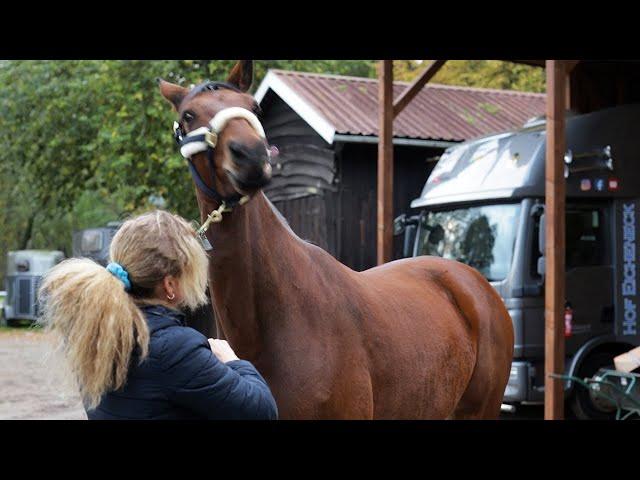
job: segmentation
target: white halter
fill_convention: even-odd
[[[203,152],[210,148],[215,148],[218,140],[218,136],[226,126],[231,119],[238,118],[242,118],[248,121],[251,126],[262,139],[266,138],[264,130],[256,115],[244,108],[240,107],[229,107],[218,112],[209,122],[210,127],[201,127],[189,133],[182,139],[181,144],[180,152],[184,158],[188,159],[196,153]],[[177,122],[174,122],[174,131],[178,126]]]

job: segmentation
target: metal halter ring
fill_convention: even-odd
[[[215,148],[217,144],[218,138],[218,134],[215,132],[211,131],[204,134],[204,139],[207,144],[212,148]]]

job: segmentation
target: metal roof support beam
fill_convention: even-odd
[[[435,75],[439,71],[446,61],[447,60],[435,60],[429,65],[421,75],[414,80],[393,104],[393,118],[397,117],[400,112],[405,108],[416,95]]]

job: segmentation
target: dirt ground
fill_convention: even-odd
[[[0,419],[87,419],[77,392],[61,387],[63,378],[58,370],[51,368],[51,364],[46,361],[46,354],[50,345],[47,335],[37,330],[25,327],[17,329],[0,329]]]
[[[87,419],[77,392],[62,387],[62,375],[45,360],[51,343],[45,333],[28,328],[0,329],[0,419],[52,419],[77,420]],[[505,420],[536,419],[542,418],[542,407],[529,407],[514,414],[504,414],[500,417]]]

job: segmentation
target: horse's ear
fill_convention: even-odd
[[[228,77],[227,82],[236,86],[242,91],[245,92],[249,90],[253,81],[253,60],[241,60],[236,63]]]
[[[166,81],[158,77],[157,80],[161,94],[173,105],[176,111],[178,110],[180,104],[188,92],[188,89],[172,83]]]

